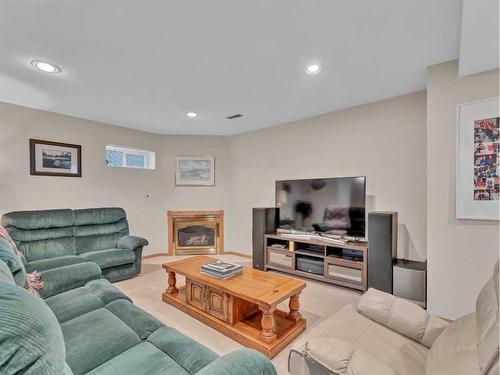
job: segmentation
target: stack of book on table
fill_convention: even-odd
[[[200,272],[207,275],[215,277],[222,280],[230,278],[237,275],[241,274],[243,267],[240,265],[228,262],[220,261],[218,260],[201,266]]]

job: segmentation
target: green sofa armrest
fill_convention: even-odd
[[[235,351],[221,357],[211,363],[195,374],[198,375],[232,375],[236,374],[241,375],[276,375],[277,373],[270,360],[256,351],[251,349],[240,349],[242,350]]]
[[[137,236],[132,236],[128,235],[128,236],[121,237],[118,241],[117,246],[117,248],[121,248],[125,249],[134,250],[140,247],[146,246],[150,243],[147,240],[141,237]]]
[[[42,281],[44,282],[44,286],[39,291],[40,296],[44,299],[63,292],[80,287],[93,280],[100,279],[102,277],[100,268],[96,263],[90,262],[85,262],[51,269],[42,272]]]
[[[150,243],[145,239],[138,236],[132,236],[129,235],[122,237],[118,240],[117,244],[117,248],[126,249],[131,250],[135,252],[135,271],[137,275],[141,272],[142,262],[142,255],[143,247],[148,245]]]

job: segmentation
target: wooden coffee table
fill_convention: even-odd
[[[299,312],[299,295],[306,286],[305,282],[279,275],[269,273],[244,266],[242,274],[227,280],[222,280],[200,273],[200,266],[216,259],[205,256],[196,256],[162,265],[168,275],[168,287],[162,295],[162,300],[192,316],[213,328],[246,346],[256,349],[271,359],[306,328],[306,322]],[[176,273],[186,277],[186,285],[180,289],[176,285]],[[285,312],[277,309],[277,305],[289,298],[289,311]]]

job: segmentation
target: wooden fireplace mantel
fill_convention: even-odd
[[[209,210],[187,211],[171,211],[170,209],[167,213],[168,220],[167,221],[168,245],[168,255],[170,256],[175,255],[174,230],[174,223],[175,219],[193,218],[193,220],[213,217],[217,218],[218,228],[218,253],[223,253],[224,249],[224,210]]]

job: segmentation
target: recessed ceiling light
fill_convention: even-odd
[[[306,67],[306,73],[309,74],[316,74],[320,72],[321,71],[321,67],[317,64],[311,64]]]
[[[62,70],[57,66],[46,62],[40,61],[36,61],[36,60],[31,62],[31,65],[36,68],[42,71],[49,73],[58,73]]]
[[[194,112],[190,112],[186,113],[186,116],[190,118],[194,118],[198,117],[198,114]]]

